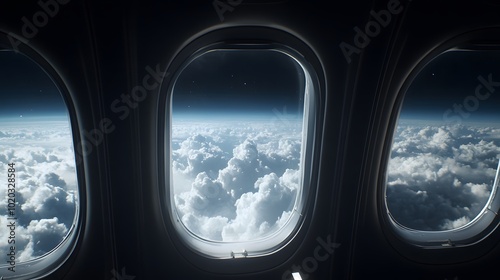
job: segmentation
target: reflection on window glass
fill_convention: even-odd
[[[177,79],[172,96],[171,164],[173,179],[172,191],[175,197],[175,210],[184,227],[195,236],[208,241],[232,242],[241,241],[248,242],[271,236],[287,224],[292,214],[302,187],[301,155],[303,127],[304,93],[304,72],[298,63],[285,53],[269,50],[214,50],[197,57],[185,67]]]
[[[500,60],[500,51],[449,51],[439,56],[426,65],[411,84],[405,95],[393,141],[387,176],[386,199],[389,212],[398,223],[407,228],[425,231],[441,231],[460,228],[474,220],[485,208],[490,198],[500,156],[500,74],[498,67]]]
[[[53,82],[39,66],[24,55],[10,51],[0,51],[0,205],[0,266],[6,266],[12,271],[13,266],[40,257],[54,249],[69,233],[76,219],[78,194],[72,136],[67,109],[60,92]]]

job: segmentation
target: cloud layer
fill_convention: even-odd
[[[43,255],[58,245],[68,233],[74,221],[78,197],[74,155],[72,143],[72,138],[67,121],[36,122],[21,119],[16,122],[0,121],[0,179],[7,183],[8,163],[15,163],[16,187],[16,237],[15,241],[17,261],[27,261]],[[7,223],[7,184],[3,182],[0,186],[0,211],[0,255],[5,257],[9,246],[14,244],[7,244],[9,231],[5,230]]]
[[[387,185],[387,202],[390,212],[398,222],[407,227],[420,230],[429,230],[436,231],[456,228],[468,223],[478,215],[485,205],[490,195],[500,155],[500,128],[458,125],[452,126],[437,123],[433,125],[414,122],[401,122],[397,129],[392,149],[391,159],[389,163]]]
[[[284,125],[278,125],[274,122],[257,121],[251,122],[174,122],[172,135],[173,139],[172,166],[176,209],[184,225],[192,232],[203,238],[216,241],[246,241],[258,239],[276,231],[285,223],[293,208],[300,183],[301,122],[288,122]]]

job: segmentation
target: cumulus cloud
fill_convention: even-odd
[[[457,228],[467,223],[476,217],[484,207],[490,195],[500,155],[500,139],[497,128],[488,127],[434,125],[411,123],[413,124],[402,123],[398,126],[394,139],[388,170],[388,177],[386,194],[388,207],[391,213],[398,222],[410,228],[421,230],[441,230]]]
[[[222,229],[222,240],[233,241],[248,240],[258,236],[262,236],[271,231],[279,229],[277,223],[283,215],[289,214],[294,205],[294,201],[296,190],[292,187],[285,184],[286,181],[278,177],[274,172],[257,179],[254,187],[259,191],[243,193],[235,203],[236,207],[236,218],[232,220]]]
[[[31,238],[29,243],[32,243],[31,247],[33,251],[32,255],[40,256],[51,250],[56,247],[59,243],[64,237],[68,230],[67,226],[63,223],[59,223],[58,217],[54,217],[49,219],[32,220],[27,228],[27,233]]]
[[[179,148],[174,151],[173,157],[176,158],[173,168],[182,173],[193,176],[201,172],[205,172],[213,177],[217,174],[218,170],[223,167],[227,161],[227,156],[217,144],[217,143],[211,136],[204,136],[200,134],[197,134],[189,137],[181,143]]]
[[[57,246],[64,238],[74,222],[78,197],[74,155],[72,143],[72,136],[66,121],[50,121],[50,123],[28,122],[14,122],[16,123],[0,122],[0,179],[4,178],[6,183],[9,163],[15,163],[16,187],[16,206],[15,210],[16,218],[15,241],[17,259],[22,262],[30,260],[45,254]],[[0,225],[2,229],[0,233],[0,255],[5,256],[8,248],[12,245],[7,243],[10,232],[3,230],[11,220],[7,220],[7,184],[0,184],[0,196],[6,199],[0,199]]]
[[[230,125],[226,122],[209,122],[174,123],[172,134],[173,138],[172,165],[176,209],[184,225],[191,231],[201,237],[216,241],[245,241],[258,239],[276,231],[287,221],[293,208],[300,183],[301,123],[299,122],[280,127],[269,123],[257,121]]]

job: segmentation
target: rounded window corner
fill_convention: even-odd
[[[61,78],[47,60],[35,50],[18,40],[13,42],[12,34],[0,33],[0,70],[3,80],[0,84],[0,95],[3,101],[0,105],[0,175],[7,183],[0,191],[5,194],[5,210],[0,213],[1,222],[7,230],[3,229],[0,233],[5,241],[0,249],[5,260],[0,265],[0,273],[9,279],[36,279],[50,275],[62,267],[72,256],[80,238],[81,225],[84,218],[81,214],[83,194],[81,166],[77,160],[76,145],[78,134],[75,127],[76,121],[75,112],[70,96]]]
[[[245,271],[258,271],[276,264],[265,256],[274,255],[273,259],[285,259],[290,243],[296,243],[309,209],[315,206],[311,203],[316,187],[311,182],[314,151],[321,100],[319,78],[316,70],[300,51],[282,41],[264,40],[259,36],[222,41],[210,39],[192,42],[199,48],[187,47],[180,51],[169,67],[169,72],[174,73],[167,82],[162,84],[163,119],[159,125],[164,161],[161,167],[165,184],[163,207],[167,228],[180,241],[177,245],[190,249],[184,256],[202,266],[205,270],[217,273],[230,273]],[[274,204],[275,209],[268,209],[266,216],[276,212],[276,217],[262,217],[263,212],[253,215],[241,213]],[[216,80],[216,85],[211,85],[208,80],[218,78],[209,74],[214,72],[226,74],[226,79]],[[213,170],[208,165],[201,169],[195,158],[212,161],[211,166],[219,166]],[[205,200],[222,205],[219,209],[204,209]],[[260,72],[280,73],[279,68],[287,77],[266,77]],[[206,122],[191,133],[186,132],[188,127],[202,120]],[[227,271],[227,266],[221,266],[232,259],[239,259],[239,263]],[[195,91],[197,82],[209,93],[208,97]],[[202,100],[203,108],[191,103],[190,99]],[[207,225],[220,224],[215,231],[206,230]],[[247,164],[252,166],[244,176],[237,172],[247,168]],[[281,200],[274,200],[269,193],[279,193]],[[219,128],[225,127],[226,134],[215,135]],[[233,93],[221,99],[226,89]],[[283,86],[285,79],[295,86]],[[197,75],[208,75],[207,81]],[[232,82],[239,78],[239,86]],[[255,90],[246,91],[247,85]],[[256,205],[269,198],[265,204]],[[182,129],[175,129],[183,122]],[[179,187],[182,183],[191,187]]]
[[[491,110],[500,100],[487,92],[486,85],[500,79],[500,73],[487,65],[500,60],[500,46],[490,44],[486,46],[471,35],[466,44],[458,44],[439,47],[421,60],[407,78],[398,94],[391,119],[392,128],[388,131],[380,180],[379,209],[384,230],[392,245],[408,258],[421,262],[458,262],[485,254],[498,239],[500,200],[498,193],[499,154],[495,149],[500,143],[493,133],[500,127],[500,117]],[[445,259],[439,259],[447,254],[448,250],[460,250],[468,253]],[[491,149],[481,146],[487,143],[491,145]]]

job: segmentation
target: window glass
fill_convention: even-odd
[[[393,140],[387,174],[386,202],[389,213],[396,222],[407,229],[436,232],[454,230],[482,230],[471,226],[489,213],[497,211],[491,207],[496,199],[496,188],[495,179],[500,157],[500,73],[498,67],[500,60],[500,51],[467,51],[455,50],[443,53],[427,64],[419,73],[413,81],[405,94]],[[470,237],[471,233],[462,237]]]
[[[249,244],[246,248],[239,247],[235,251],[245,255],[250,247],[258,248],[254,241],[265,240],[270,241],[262,248],[275,246],[291,233],[297,224],[300,211],[304,192],[302,151],[305,144],[304,107],[310,103],[306,93],[307,77],[302,67],[292,56],[276,50],[229,49],[219,49],[202,53],[191,60],[179,74],[172,92],[171,141],[171,169],[172,179],[171,192],[174,197],[173,210],[188,237],[219,244]]]
[[[71,127],[67,108],[59,90],[51,79],[38,65],[23,54],[10,51],[0,51],[0,206],[0,267],[21,274],[19,265],[41,257],[52,251],[70,234],[77,218],[78,192]]]

